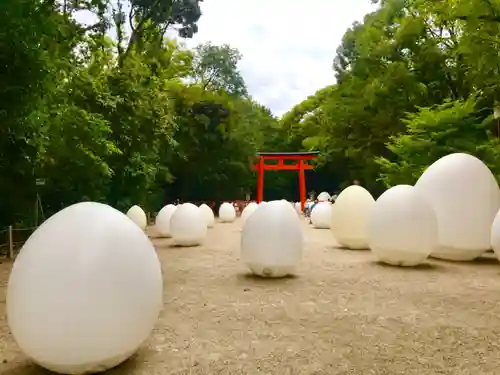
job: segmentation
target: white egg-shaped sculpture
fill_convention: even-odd
[[[144,230],[146,228],[147,224],[147,217],[143,209],[137,205],[134,205],[128,210],[126,215],[140,228]]]
[[[158,234],[162,237],[171,237],[170,230],[170,221],[171,217],[175,210],[178,207],[172,204],[168,204],[161,209],[158,213],[156,217],[155,224],[155,228]]]
[[[282,201],[272,201],[260,206],[247,219],[242,229],[241,246],[241,259],[254,274],[264,277],[283,277],[295,273],[296,268],[301,259],[304,239],[299,218],[291,205]]]
[[[161,266],[154,248],[146,234],[125,215],[112,207],[94,202],[83,202],[68,207],[58,212],[37,228],[24,245],[14,263],[7,286],[6,309],[10,329],[21,350],[36,363],[54,372],[65,374],[81,374],[100,372],[118,365],[131,356],[148,337],[157,321],[162,306],[163,286]]]
[[[436,215],[431,205],[412,185],[398,185],[387,190],[375,202],[368,228],[368,242],[370,248],[378,260],[392,265],[405,266],[413,266],[423,263],[437,246],[438,236],[438,228]]]
[[[329,201],[331,197],[329,193],[325,192],[323,192],[318,195],[317,200],[320,202]]]
[[[296,211],[296,212],[300,214],[302,211],[301,206],[301,202],[295,202],[294,207]]]
[[[316,204],[313,209],[310,216],[311,222],[314,227],[318,229],[330,229],[330,224],[332,217],[332,205],[328,201],[324,201]]]
[[[330,227],[336,240],[343,246],[350,249],[368,249],[368,240],[367,235],[368,225],[375,201],[372,195],[364,188],[358,185],[351,185],[345,189],[339,194],[335,203],[331,207],[332,216],[331,218]]]
[[[243,225],[244,224],[248,218],[259,206],[256,202],[250,202],[243,210],[241,215],[241,219]]]
[[[207,204],[203,204],[199,206],[199,208],[205,218],[207,225],[208,228],[212,228],[213,227],[215,223],[215,219],[213,211]]]
[[[185,203],[180,205],[179,205],[172,215],[170,222],[170,232],[175,244],[179,246],[197,246],[202,244],[206,237],[207,233],[207,225],[206,218],[198,207],[191,203]]]
[[[500,210],[499,210],[496,215],[492,224],[490,237],[491,241],[490,240],[491,247],[494,251],[494,252],[496,256],[500,261]]]
[[[492,223],[500,207],[500,189],[493,175],[489,169],[482,161],[471,155],[460,153],[454,153],[446,156],[436,161],[424,172],[415,185],[416,189],[428,200],[433,207],[438,221],[438,245],[431,255],[436,258],[458,261],[467,261],[477,258],[490,248],[490,239]]]
[[[219,208],[219,217],[220,221],[224,223],[228,223],[233,222],[236,218],[236,211],[234,207],[231,203],[225,202],[224,201]]]

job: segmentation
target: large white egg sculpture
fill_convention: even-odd
[[[330,229],[330,224],[332,217],[332,206],[328,201],[324,201],[316,204],[313,209],[310,216],[311,222],[314,227],[318,229]]]
[[[128,210],[126,215],[141,229],[145,229],[147,225],[147,217],[145,213],[142,208],[137,205],[134,205]]]
[[[379,260],[392,265],[405,266],[413,266],[423,263],[435,248],[438,240],[438,228],[436,215],[431,205],[413,186],[405,185],[398,185],[387,190],[376,200],[371,216],[368,232],[368,240],[370,249]]]
[[[227,202],[223,202],[219,208],[219,218],[221,222],[226,223],[233,222],[236,218],[236,213],[235,209],[233,205]]]
[[[246,221],[242,229],[241,246],[241,256],[242,260],[254,274],[264,277],[283,277],[294,273],[302,255],[303,245],[304,240],[300,221],[294,209],[288,202],[280,201],[272,201],[259,206]]]
[[[178,207],[172,204],[168,204],[162,208],[159,212],[156,217],[155,224],[155,228],[159,235],[163,237],[171,237],[170,230],[170,220],[173,213],[176,209]]]
[[[251,202],[243,209],[241,217],[242,224],[244,224],[248,218],[259,206],[256,202]]]
[[[500,210],[499,210],[496,215],[493,222],[491,229],[491,236],[490,234],[491,242],[491,247],[494,251],[497,258],[500,260]]]
[[[422,175],[415,185],[416,189],[428,200],[433,207],[438,221],[438,245],[431,255],[436,258],[458,261],[467,261],[477,258],[490,248],[490,237],[493,220],[500,207],[500,190],[494,176],[485,164],[474,156],[461,153],[454,153],[446,156],[433,163]]]
[[[319,194],[317,198],[319,202],[329,201],[331,197],[329,193],[325,192],[323,192]]]
[[[33,233],[24,245],[15,261],[8,282],[6,302],[7,315],[10,329],[21,350],[36,363],[54,372],[66,374],[79,374],[99,372],[114,367],[130,357],[149,336],[157,320],[162,307],[163,285],[161,266],[153,246],[143,231],[122,213],[107,205],[91,202],[83,202],[65,208],[48,219]]]
[[[215,219],[213,211],[207,204],[203,204],[199,206],[199,208],[203,215],[206,221],[208,229],[213,227],[215,223]]]
[[[368,249],[368,239],[367,235],[368,225],[375,201],[372,195],[364,188],[358,185],[351,185],[342,191],[337,198],[336,202],[331,207],[332,216],[330,224],[330,227],[336,240],[343,246],[350,249]]]
[[[197,246],[202,244],[207,234],[207,224],[206,219],[203,214],[197,206],[191,203],[185,203],[177,207],[177,208],[172,215],[170,222],[170,232],[175,244],[179,246]]]

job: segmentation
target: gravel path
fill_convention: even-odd
[[[205,246],[196,248],[170,248],[171,240],[153,239],[164,269],[165,289],[165,308],[150,340],[135,357],[108,374],[143,375],[168,374],[246,374],[250,375],[321,374],[347,374],[354,375],[389,374],[422,375],[443,374],[500,375],[500,264],[492,257],[465,264],[430,261],[427,265],[413,269],[394,268],[376,263],[369,251],[338,250],[329,230],[314,230],[304,222],[306,246],[298,277],[278,280],[267,280],[250,277],[239,260],[240,222],[230,224],[218,224],[211,230]],[[30,364],[18,350],[9,333],[5,318],[5,293],[10,264],[2,263],[0,270],[0,375],[39,375],[48,373]]]

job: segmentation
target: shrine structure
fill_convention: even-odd
[[[306,163],[308,161],[315,159],[319,154],[320,153],[316,151],[312,152],[259,152],[257,155],[257,161],[252,168],[258,172],[257,189],[257,203],[263,202],[264,180],[264,171],[270,171],[291,170],[299,172],[299,194],[301,205],[301,210],[304,210],[306,199],[306,189],[305,170],[312,170],[313,166]],[[271,163],[266,163],[266,161],[274,161]]]

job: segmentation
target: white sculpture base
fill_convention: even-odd
[[[53,372],[61,374],[76,375],[90,374],[102,372],[106,371],[119,365],[125,361],[133,355],[137,351],[136,350],[120,355],[103,360],[98,362],[91,363],[87,363],[75,365],[64,365],[60,364],[46,363],[33,359],[34,362],[38,364],[42,367]]]
[[[357,250],[368,250],[369,248],[368,244],[366,240],[352,239],[343,239],[341,240],[337,239],[340,245],[348,249]]]
[[[430,256],[437,259],[455,261],[471,261],[479,257],[489,249],[473,250],[467,250],[450,247],[439,246],[432,252]]]
[[[196,239],[192,240],[174,240],[174,244],[177,246],[184,247],[189,247],[200,246],[202,242],[203,241],[199,239]]]
[[[407,267],[411,267],[416,266],[425,262],[428,256],[424,254],[406,253],[403,255],[401,251],[397,250],[384,250],[382,255],[377,255],[377,259],[381,262],[389,264],[389,265]],[[398,261],[395,261],[395,259],[401,259],[403,257],[406,259]]]
[[[295,274],[295,266],[274,266],[268,267],[260,265],[255,264],[247,263],[247,267],[249,268],[252,273],[262,277],[273,278],[279,278]]]

